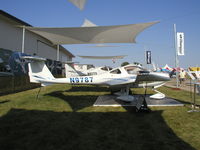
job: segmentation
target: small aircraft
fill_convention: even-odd
[[[54,78],[54,77],[49,70],[45,64],[46,59],[39,57],[27,56],[22,57],[27,60],[29,60],[28,63],[30,82],[37,83],[41,83],[41,86],[46,86],[54,84],[77,84],[94,85],[98,85],[107,86],[112,89],[117,89],[121,91],[114,94],[118,95],[117,99],[127,102],[135,101],[134,100],[134,96],[130,95],[129,96],[130,88],[135,87],[151,87],[154,89],[159,87],[165,84],[165,82],[170,80],[170,78],[169,74],[160,72],[154,72],[148,71],[144,69],[139,66],[133,64],[121,67],[116,68],[102,74],[93,76],[80,76],[72,68],[70,69],[74,71],[71,75],[71,77],[61,78]],[[155,98],[160,99],[165,97],[165,95],[155,90],[157,93],[151,96],[151,98]]]

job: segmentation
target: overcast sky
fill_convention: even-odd
[[[199,37],[200,33],[200,0],[87,0],[84,10],[81,11],[71,3],[66,0],[1,0],[0,5],[0,9],[34,26],[41,27],[78,27],[82,25],[85,18],[100,26],[113,25],[133,24],[157,21],[161,22],[155,25],[154,25],[138,35],[136,39],[137,43],[135,44],[106,44],[109,45],[113,45],[116,47],[93,47],[96,45],[64,45],[67,49],[75,55],[89,55],[101,56],[124,55],[129,55],[122,60],[118,60],[114,65],[111,60],[89,60],[76,57],[74,60],[83,63],[93,63],[99,66],[104,65],[119,66],[123,61],[144,63],[144,51],[148,50],[152,51],[152,60],[161,67],[168,63],[170,67],[174,67],[175,61],[174,36],[173,24],[176,24],[178,32],[185,32],[185,56],[179,56],[180,66],[186,68],[190,66],[200,66],[200,51],[199,47],[200,39]]]

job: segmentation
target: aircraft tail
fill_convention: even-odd
[[[157,69],[155,63],[154,62],[152,63],[153,71],[157,71]]]
[[[46,59],[38,57],[28,56],[24,56],[23,58],[27,60],[29,60],[28,65],[29,73],[28,73],[30,78],[30,82],[35,83],[42,83],[43,85],[43,81],[47,80],[51,80],[55,79],[51,72],[50,71],[47,67],[45,63],[45,61]]]
[[[72,63],[73,62],[68,62],[70,63],[65,63],[65,74],[66,78],[70,77],[79,76],[81,75],[73,68]]]

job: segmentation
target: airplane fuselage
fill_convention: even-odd
[[[134,87],[140,83],[143,82],[152,82],[163,81],[167,81],[170,79],[168,74],[164,73],[152,72],[146,71],[137,70],[137,69],[139,69],[135,67],[134,69],[136,69],[137,71],[133,72],[131,69],[132,66],[128,67],[120,67],[100,75],[92,76],[79,76],[63,78],[56,78],[50,79],[46,78],[44,79],[36,77],[35,80],[36,80],[44,85],[49,84],[63,83],[74,84],[84,84],[97,85],[116,86],[129,85]]]

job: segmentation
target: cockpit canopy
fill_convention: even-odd
[[[115,69],[109,72],[112,74],[121,74],[121,73],[120,69]]]
[[[105,66],[100,69],[104,71],[108,71],[112,70],[112,68],[108,66]]]
[[[111,74],[120,74],[125,71],[129,74],[137,74],[141,71],[145,71],[146,70],[140,67],[141,66],[131,65],[127,65],[127,66],[122,67],[124,68],[118,68],[110,71]]]
[[[129,74],[137,74],[139,70],[140,71],[144,70],[144,69],[138,66],[126,66],[128,67],[125,66],[124,68],[127,72]]]

